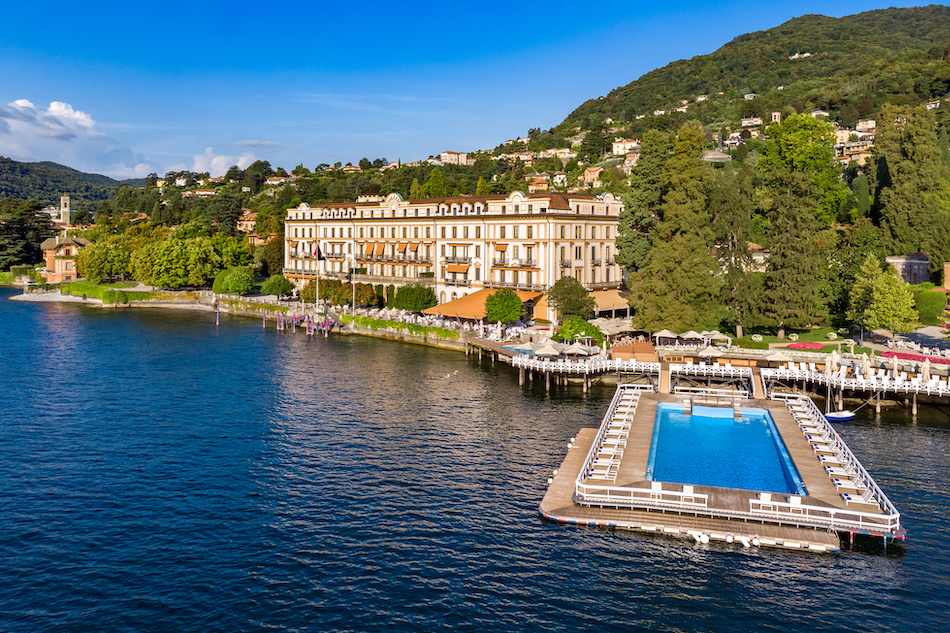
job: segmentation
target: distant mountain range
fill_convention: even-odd
[[[119,181],[102,175],[82,172],[66,166],[51,162],[26,163],[0,157],[0,197],[14,197],[24,199],[34,199],[44,204],[58,204],[62,195],[70,195],[70,208],[95,210],[101,202],[110,198],[115,190],[121,185],[136,187],[144,186],[145,179],[135,179]]]
[[[715,105],[715,98],[733,99],[747,93],[756,93],[766,101],[769,108],[779,109],[794,103],[829,110],[834,116],[843,111],[853,118],[853,110],[865,98],[875,107],[899,94],[903,98],[927,100],[943,97],[950,89],[950,7],[933,5],[924,7],[876,10],[837,19],[813,14],[796,18],[772,29],[739,36],[711,54],[677,61],[652,71],[602,97],[589,100],[576,109],[555,129],[564,135],[577,126],[589,130],[596,121],[611,118],[615,123],[634,122],[661,109],[671,113],[684,100],[689,102],[689,111],[678,118],[698,118],[703,124],[727,123],[735,114]],[[709,95],[709,101],[696,102],[700,95]]]

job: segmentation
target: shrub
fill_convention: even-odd
[[[261,291],[263,294],[281,296],[289,295],[293,289],[293,283],[281,274],[276,274],[267,279],[262,286]]]
[[[412,312],[421,312],[430,307],[437,305],[438,301],[434,291],[431,287],[412,284],[397,289],[393,303],[393,307],[397,309],[406,310]]]
[[[128,294],[124,290],[115,291],[115,301],[120,304],[129,304],[129,299]]]
[[[919,315],[921,323],[925,325],[941,325],[943,310],[947,300],[947,295],[941,292],[927,289],[913,292],[915,305]]]
[[[237,266],[220,271],[215,277],[212,287],[212,291],[217,294],[247,295],[253,289],[255,281],[254,275],[249,268],[242,266]]]
[[[102,292],[102,299],[103,303],[108,304],[114,304],[116,301],[116,292],[112,290],[106,290]]]

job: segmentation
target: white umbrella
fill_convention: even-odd
[[[715,348],[711,346],[706,347],[696,352],[696,355],[702,357],[717,357],[721,355],[721,352]]]
[[[896,355],[892,357],[892,368],[894,376],[896,377],[899,367],[899,360],[897,356]]]
[[[555,356],[560,355],[561,352],[551,344],[546,344],[538,349],[534,350],[535,356]]]
[[[868,378],[870,374],[871,364],[870,360],[866,352],[862,354],[861,362],[862,364],[862,375],[864,379]]]
[[[925,383],[930,381],[931,377],[931,366],[929,358],[926,358],[921,367],[920,374],[920,381]]]
[[[830,359],[831,373],[834,373],[838,369],[839,357],[837,350],[833,350],[830,354]]]
[[[590,354],[589,348],[585,345],[578,342],[576,342],[565,348],[562,352],[563,354],[580,355],[586,356]]]

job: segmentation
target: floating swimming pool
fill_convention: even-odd
[[[742,419],[735,419],[732,409],[693,406],[692,414],[685,414],[681,405],[660,402],[657,411],[647,473],[648,480],[800,495],[808,494],[768,411],[763,409],[742,409]]]

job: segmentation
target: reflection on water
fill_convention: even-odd
[[[212,313],[115,310],[0,302],[0,353],[7,378],[0,433],[0,582],[4,589],[0,631],[129,630],[141,631],[346,630],[645,630],[905,631],[939,629],[948,606],[950,561],[944,548],[950,432],[944,411],[927,411],[913,423],[897,411],[836,426],[905,516],[910,538],[903,555],[829,554],[763,551],[547,523],[536,514],[546,478],[565,456],[567,438],[599,422],[613,389],[545,391],[541,385],[521,389],[511,368],[448,351],[356,337],[308,338],[302,333],[263,331],[257,321],[224,316],[216,329]]]

